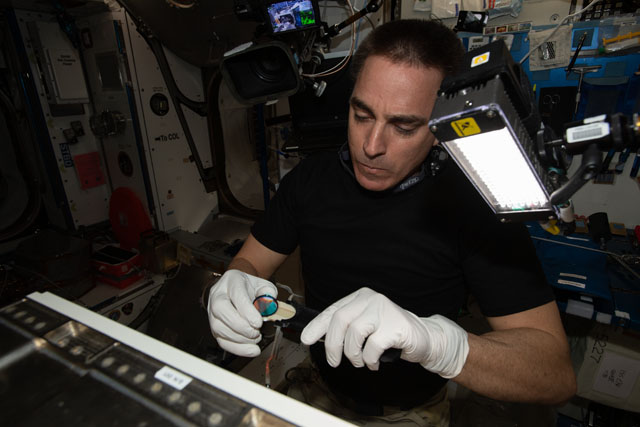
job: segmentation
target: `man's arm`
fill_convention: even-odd
[[[469,353],[463,368],[454,381],[478,393],[498,400],[535,402],[547,404],[559,404],[571,398],[576,393],[576,380],[569,354],[569,347],[555,301],[523,312],[505,316],[487,318],[494,331],[479,336],[468,333]]]
[[[253,236],[249,235],[243,246],[231,263],[226,271],[213,286],[208,294],[207,309],[211,331],[221,348],[239,356],[254,357],[260,355],[260,348],[257,344],[261,339],[260,329],[263,323],[263,319],[253,304],[254,299],[261,295],[277,296],[277,289],[275,285],[267,280],[287,256],[272,251],[257,241]]]
[[[228,269],[236,269],[251,275],[263,278],[267,280],[285,260],[288,255],[281,254],[270,249],[263,245],[250,234],[240,250],[231,262]]]
[[[384,295],[364,287],[329,306],[306,326],[301,335],[302,342],[310,346],[324,336],[327,362],[334,367],[340,365],[343,353],[354,366],[378,370],[381,356],[386,349],[393,348],[401,349],[401,358],[409,362],[419,363],[424,368],[488,397],[501,400],[558,404],[568,400],[576,391],[575,378],[569,356],[567,341],[554,302],[516,314],[488,319],[495,331],[481,336],[469,334],[453,321],[439,314],[421,318],[394,303]]]

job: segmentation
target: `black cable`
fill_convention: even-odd
[[[365,18],[369,23],[372,29],[375,29],[376,27],[372,20],[371,20],[369,16],[365,16]]]
[[[146,321],[152,318],[166,295],[169,287],[168,283],[180,274],[182,263],[179,263],[171,277],[165,277],[164,283],[160,286],[158,290],[151,298],[145,307],[135,319],[130,322],[127,326],[133,329],[137,329]]]
[[[207,105],[206,102],[198,102],[190,99],[180,90],[175,82],[172,72],[161,43],[156,37],[143,34],[140,30],[139,32],[148,43],[158,62],[159,68],[167,86],[169,93],[179,101],[183,105],[187,107],[202,117],[206,117],[208,113]]]
[[[159,68],[166,85],[177,116],[191,152],[193,161],[196,167],[207,192],[214,191],[213,184],[215,172],[210,168],[205,169],[189,127],[187,120],[181,107],[183,105],[202,117],[208,117],[208,102],[198,102],[190,99],[179,89],[176,83],[161,43],[147,26],[124,5],[126,11],[132,18],[135,22],[137,31],[148,44],[158,63]]]
[[[156,293],[149,301],[145,307],[135,319],[130,322],[127,326],[133,329],[139,328],[143,323],[151,318],[155,313],[160,304],[164,298],[167,292],[167,284],[170,280],[165,280]]]
[[[145,36],[143,31],[139,31],[148,43],[158,62],[161,73],[167,86],[172,103],[191,152],[195,164],[200,176],[208,191],[210,187],[206,184],[213,180],[213,172],[211,168],[205,169],[204,167],[184,113],[180,105],[185,105],[201,116],[207,117],[207,107],[205,103],[195,103],[184,96],[177,87],[174,80],[161,43],[154,37]]]

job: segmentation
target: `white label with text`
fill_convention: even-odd
[[[154,377],[159,380],[179,390],[181,390],[189,384],[192,380],[192,378],[186,375],[167,366],[165,366],[158,371],[157,371]]]

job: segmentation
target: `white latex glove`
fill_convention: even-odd
[[[260,329],[263,323],[262,317],[253,304],[254,299],[259,296],[266,295],[277,297],[277,287],[269,281],[245,273],[238,270],[227,270],[210,290],[207,307],[210,326],[213,335],[222,349],[240,356],[253,357],[260,355],[260,348],[257,344],[261,339]]]
[[[469,351],[468,338],[466,331],[452,321],[443,316],[435,315],[425,318],[420,318],[390,301],[387,297],[368,288],[362,288],[328,307],[307,325],[301,335],[301,341],[308,346],[315,343],[324,335],[327,362],[335,368],[340,364],[343,352],[355,367],[367,366],[370,370],[378,370],[380,356],[389,348],[401,349],[401,358],[407,361],[421,364],[424,368],[445,378],[453,378],[460,373],[464,365]]]

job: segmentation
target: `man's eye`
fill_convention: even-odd
[[[354,113],[353,117],[355,118],[353,119],[359,122],[363,122],[370,119],[370,117],[371,116]]]
[[[416,129],[415,127],[410,127],[410,128],[399,126],[395,126],[396,131],[401,134],[405,135],[409,135],[414,133]]]

